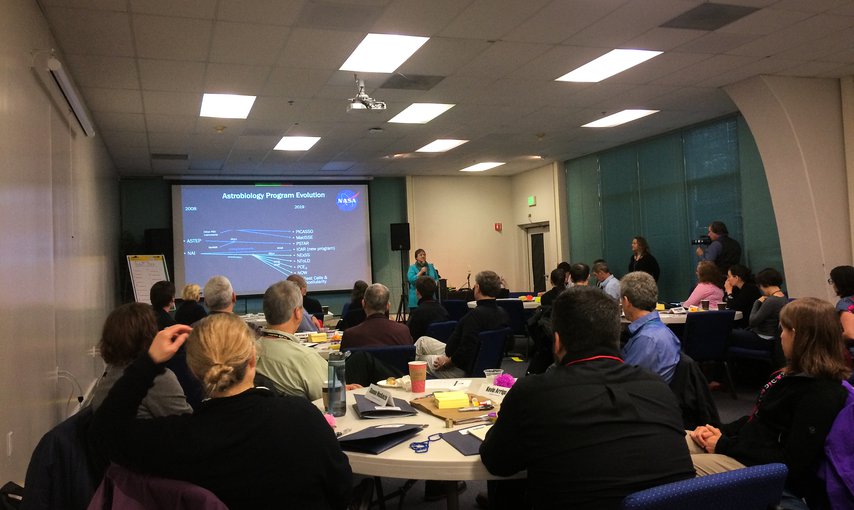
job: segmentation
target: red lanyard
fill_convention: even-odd
[[[581,359],[572,361],[565,364],[565,366],[569,366],[580,363],[600,359],[608,359],[617,361],[620,363],[624,363],[624,360],[620,358],[615,356],[603,355],[600,355]]]

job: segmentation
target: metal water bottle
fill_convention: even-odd
[[[333,352],[329,354],[328,365],[328,385],[329,407],[326,411],[336,417],[344,416],[346,413],[346,388],[345,365],[345,353],[339,352]]]

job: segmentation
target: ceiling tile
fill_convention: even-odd
[[[696,84],[705,79],[713,78],[722,73],[743,66],[747,65],[757,60],[757,58],[753,57],[730,55],[716,55],[684,68],[679,71],[654,80],[651,83],[667,85],[691,85]]]
[[[230,64],[218,64],[212,63],[207,66],[204,88],[205,93],[252,95],[257,96],[263,89],[271,70],[270,66],[257,66]]]
[[[487,40],[499,40],[522,21],[529,19],[538,12],[547,4],[549,0],[527,0],[523,2],[515,0],[475,0],[447,26],[438,35],[449,37],[469,38]]]
[[[81,87],[94,87],[128,89],[139,89],[140,83],[137,72],[135,60],[128,57],[114,57],[90,55],[78,55],[70,54],[65,57],[74,73],[73,78],[77,85]]]
[[[625,0],[601,0],[593,2],[586,0],[554,0],[541,10],[512,29],[502,37],[504,40],[537,43],[548,43],[555,44],[565,40],[593,23],[609,14],[625,2]]]
[[[146,114],[179,115],[196,116],[200,113],[202,95],[197,93],[168,92],[164,91],[149,91],[147,90],[143,92],[143,98]]]
[[[137,59],[139,67],[140,79],[143,89],[157,91],[188,92],[202,92],[203,88],[206,65],[201,62],[194,62],[166,60]]]
[[[129,0],[131,9],[134,13],[149,14],[187,18],[213,19],[216,7],[217,0],[182,0],[177,2],[173,0]]]
[[[365,33],[298,28],[294,28],[291,32],[284,49],[277,63],[278,66],[283,66],[307,69],[318,69],[337,70],[344,62],[364,37]]]
[[[382,14],[372,26],[371,32],[376,33],[401,34],[421,36],[431,36],[437,33],[451,22],[466,6],[467,2],[459,0],[431,0],[427,2],[420,0],[399,0],[392,3],[384,10]]]
[[[267,25],[224,22],[216,22],[213,39],[211,45],[210,58],[211,62],[248,64],[253,65],[272,65],[277,59],[288,35],[289,29],[284,27]]]
[[[573,45],[601,47],[610,49],[626,47],[626,43],[657,27],[664,22],[691,8],[693,2],[686,2],[682,0],[644,0],[641,8],[637,2],[628,2],[621,6],[602,18],[567,38],[562,42]]]
[[[488,49],[479,55],[466,66],[460,70],[458,74],[465,75],[485,76],[496,78],[504,76],[549,50],[549,46],[536,44],[500,42],[494,44]]]
[[[93,10],[103,10],[121,12],[127,11],[127,0],[39,0],[39,4],[44,7],[64,7]]]
[[[220,3],[217,19],[225,21],[279,25],[291,26],[295,23],[301,10],[305,4],[306,0],[230,0]]]
[[[208,60],[208,50],[210,43],[213,23],[209,20],[201,19],[178,18],[161,16],[135,15],[133,19],[133,26],[138,57],[145,58],[171,60],[184,60],[202,62]]]
[[[287,99],[306,98],[312,98],[317,90],[327,83],[334,71],[323,69],[291,68],[273,67],[266,83],[261,91],[261,95],[282,97]]]
[[[155,114],[150,113],[145,115],[145,120],[149,133],[191,133],[194,131],[198,117],[197,115],[188,115],[184,116]]]
[[[145,117],[140,113],[127,113],[105,112],[98,112],[96,120],[97,127],[103,132],[116,131],[125,131],[146,132]]]
[[[140,91],[136,90],[96,88],[84,87],[81,91],[85,99],[86,104],[91,111],[96,112],[100,111],[124,113],[142,113],[142,104]]]
[[[131,38],[130,23],[128,14],[121,12],[111,12],[53,7],[47,9],[47,15],[52,30],[57,38],[62,42],[61,47],[64,53],[131,57],[135,55]],[[78,37],[83,32],[87,37]]]

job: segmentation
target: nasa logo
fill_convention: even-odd
[[[351,190],[341,190],[337,195],[336,200],[336,204],[338,208],[342,211],[351,211],[355,209],[358,204],[358,195],[360,194]]]

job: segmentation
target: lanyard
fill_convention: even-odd
[[[565,364],[565,366],[570,366],[576,364],[595,360],[600,359],[608,359],[617,361],[622,364],[624,360],[620,358],[615,356],[605,355],[599,355],[577,360],[572,361]]]
[[[778,371],[777,375],[763,386],[758,395],[757,399],[750,417],[747,421],[752,421],[759,413],[759,409],[764,398],[768,390],[769,390],[781,380],[786,374],[782,371]]]

